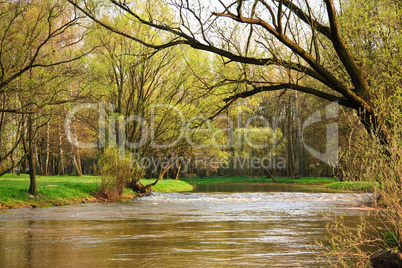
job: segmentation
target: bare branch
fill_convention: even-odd
[[[0,112],[3,113],[25,114],[35,114],[39,112],[44,108],[48,106],[60,105],[61,104],[76,102],[77,101],[86,98],[84,97],[75,97],[77,98],[66,100],[61,100],[51,101],[39,106],[37,104],[37,108],[33,109],[25,110],[24,108],[6,109],[0,109]]]
[[[90,50],[74,58],[62,61],[46,64],[41,64],[41,63],[29,65],[20,70],[14,74],[6,80],[0,83],[0,93],[4,92],[5,90],[4,88],[10,83],[14,80],[22,75],[28,71],[35,68],[41,67],[45,68],[48,67],[52,67],[69,63],[76,61],[84,57],[89,54],[96,49],[98,48],[96,47],[95,47]]]
[[[276,91],[286,89],[292,89],[314,95],[327,100],[332,101],[336,101],[340,104],[344,106],[352,108],[354,106],[349,101],[343,98],[323,92],[310,87],[301,86],[293,83],[283,83],[285,84],[280,84],[264,86],[252,86],[255,88],[252,90],[239,93],[225,99],[224,101],[231,103],[235,100],[242,98],[246,98],[262,92],[272,91]]]
[[[288,0],[275,0],[280,3],[279,4],[283,3],[283,5],[290,9],[295,15],[307,24],[311,26],[312,29],[316,29],[316,30],[330,39],[332,38],[332,33],[331,28],[328,27],[323,25],[317,21],[318,20],[313,19],[301,9],[292,2],[294,1]]]
[[[368,84],[364,77],[363,73],[343,39],[339,27],[339,23],[337,19],[336,12],[334,5],[332,0],[325,0],[326,6],[331,28],[333,34],[331,39],[333,43],[335,49],[338,55],[346,69],[350,77],[355,88],[355,92],[362,98],[366,101],[369,101],[369,95],[368,97],[369,88]]]

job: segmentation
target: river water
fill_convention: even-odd
[[[248,186],[218,186],[214,185],[204,186],[199,185],[195,192],[183,193],[159,193],[130,202],[74,205],[70,206],[35,209],[19,209],[0,212],[0,267],[230,267],[315,267],[326,264],[323,260],[319,260],[306,248],[315,241],[324,239],[327,234],[325,226],[328,221],[323,214],[345,214],[346,223],[355,227],[362,211],[349,209],[368,197],[364,194],[340,193],[324,193],[313,189],[293,187],[257,188],[253,190]]]

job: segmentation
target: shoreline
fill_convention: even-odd
[[[38,176],[37,182],[38,188],[38,196],[33,196],[28,194],[29,180],[29,175],[25,174],[18,175],[14,174],[6,174],[0,178],[0,210],[27,208],[38,208],[93,203],[120,202],[125,202],[134,200],[139,195],[128,188],[125,189],[122,197],[117,200],[109,200],[95,196],[94,193],[98,188],[101,181],[100,177],[92,175],[85,175],[80,177],[72,176]],[[204,177],[182,178],[179,180],[161,180],[153,188],[153,192],[176,192],[191,191],[195,188],[192,185],[213,183],[216,184],[237,184],[260,185],[276,185],[302,187],[315,187],[336,192],[362,192],[362,189],[351,189],[351,182],[340,183],[336,178],[312,177],[304,177],[299,179],[285,178],[275,178],[276,184],[272,179],[268,179],[263,176],[239,176],[235,177]],[[154,179],[142,179],[143,184],[148,184],[154,181]],[[329,187],[334,184],[335,188]],[[343,184],[347,186],[342,188]]]
[[[25,174],[18,175],[14,174],[6,174],[0,178],[0,210],[27,208],[39,208],[70,205],[90,203],[123,202],[134,200],[139,195],[129,188],[124,189],[123,196],[116,200],[109,200],[98,197],[94,194],[102,183],[100,177],[92,175],[85,175],[80,177],[74,176],[37,176],[37,182],[38,196],[28,195],[29,181],[29,175]],[[173,192],[190,191],[194,188],[189,184],[179,180],[161,180],[153,188],[153,192]],[[150,182],[147,180],[142,180],[146,185]]]
[[[345,192],[372,192],[374,188],[372,184],[368,182],[364,182],[358,181],[357,182],[347,181],[340,182],[339,179],[330,177],[305,177],[297,178],[276,177],[273,179],[267,178],[264,176],[237,176],[235,177],[185,177],[180,179],[186,182],[193,184],[204,184],[208,183],[225,184],[239,184],[272,185],[285,185],[298,186],[302,187],[304,186],[319,187],[328,190],[340,191]]]

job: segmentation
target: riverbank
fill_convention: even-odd
[[[354,182],[346,181],[340,182],[338,178],[328,177],[312,177],[290,178],[285,178],[277,177],[273,179],[269,178],[266,178],[266,176],[236,176],[234,177],[189,177],[181,178],[181,180],[187,182],[191,184],[204,184],[208,183],[237,184],[243,183],[250,184],[283,184],[319,186],[324,188],[342,191],[363,192],[371,192],[374,190],[374,186],[369,182]]]
[[[95,197],[93,193],[97,190],[100,185],[101,181],[100,177],[86,175],[81,177],[71,176],[37,176],[38,196],[29,195],[27,191],[29,187],[29,175],[25,174],[18,175],[14,174],[6,174],[0,178],[0,209],[20,208],[29,207],[43,207],[67,205],[85,203],[105,202],[106,201]],[[371,184],[367,182],[339,182],[338,178],[318,177],[303,177],[298,179],[290,178],[281,178],[269,179],[264,176],[237,176],[235,177],[206,177],[202,178],[196,177],[181,178],[180,180],[161,180],[153,188],[153,192],[173,192],[192,191],[194,187],[190,184],[205,184],[209,183],[236,184],[286,184],[312,186],[317,186],[341,191],[370,192],[373,188]],[[121,200],[133,200],[138,195],[130,189],[125,189]],[[145,179],[141,181],[145,185],[153,182],[153,179],[149,180]]]
[[[5,174],[0,179],[0,209],[35,207],[43,207],[67,205],[85,203],[105,202],[105,200],[98,199],[93,194],[98,188],[101,182],[100,177],[87,175],[79,177],[73,176],[37,176],[38,196],[29,195],[27,192],[29,187],[29,175],[25,174],[18,175],[14,174]],[[178,180],[161,180],[153,188],[153,192],[171,192],[190,191],[193,189],[191,185],[185,182]],[[121,200],[132,200],[138,195],[130,189],[126,188]],[[142,180],[143,184],[147,184],[153,182],[153,180]]]
[[[265,184],[269,184],[280,183],[291,184],[314,185],[320,185],[327,184],[340,181],[336,178],[322,177],[303,177],[298,179],[290,178],[283,178],[275,177],[274,179],[268,178],[265,176],[234,176],[232,177],[189,177],[181,178],[181,180],[190,183],[244,183]]]
[[[341,182],[336,182],[324,185],[325,188],[333,189],[338,190],[352,191],[367,192],[373,192],[375,187],[374,186],[371,182],[365,181],[355,181],[357,182],[351,181],[345,181]]]

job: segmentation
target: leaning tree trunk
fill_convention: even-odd
[[[178,158],[173,161],[172,159],[172,163],[164,168],[162,168],[159,174],[157,179],[152,183],[144,186],[140,181],[141,180],[133,180],[131,183],[131,188],[134,189],[132,190],[137,192],[142,196],[152,194],[152,187],[156,185],[160,179],[161,180],[162,180],[164,176],[168,171],[179,159],[180,158]]]
[[[181,164],[180,162],[175,178],[175,180],[178,180],[181,168]]]
[[[164,170],[161,170],[161,171],[157,179],[152,183],[144,186],[141,182],[140,180],[134,181],[131,182],[131,188],[142,196],[148,195],[152,194],[152,187],[156,185],[157,184],[159,180],[161,180],[168,169]]]
[[[379,116],[379,115],[374,112],[374,108],[368,111],[360,109],[358,112],[361,121],[365,127],[369,135],[373,135],[377,137],[380,143],[380,144],[384,145],[385,154],[390,155],[391,152],[389,148],[386,148],[391,144],[392,140],[392,139],[388,129],[384,122]]]

